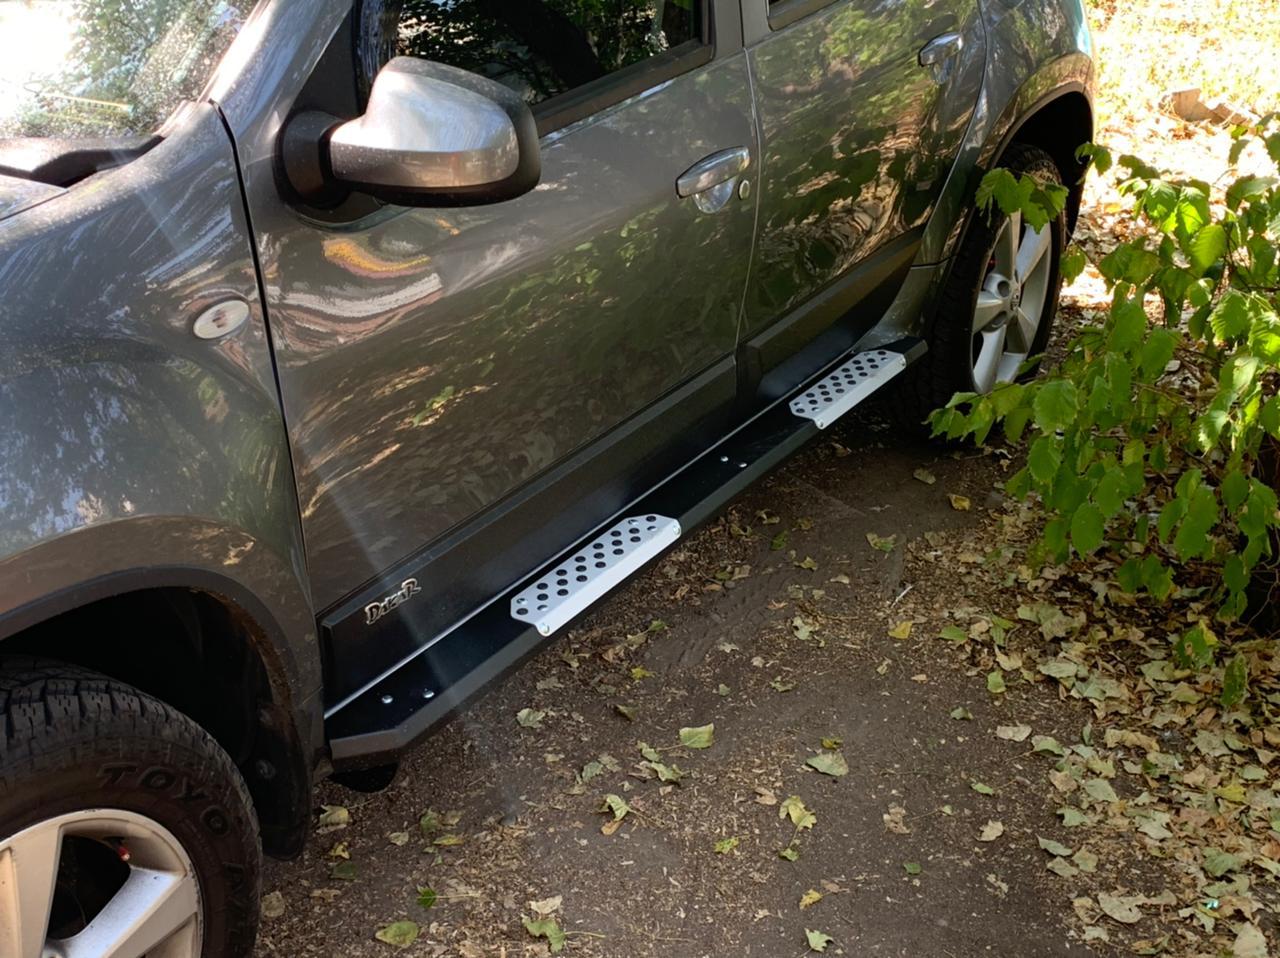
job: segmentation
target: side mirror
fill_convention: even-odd
[[[408,57],[395,57],[377,73],[364,115],[343,123],[321,112],[295,115],[284,132],[284,169],[293,189],[304,201],[322,204],[347,190],[355,190],[401,206],[456,206],[495,203],[516,197],[535,187],[541,175],[538,136],[531,110],[517,93],[495,82],[457,68]]]

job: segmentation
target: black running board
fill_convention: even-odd
[[[458,626],[436,639],[403,665],[333,711],[326,719],[326,732],[335,769],[382,765],[449,717],[465,701],[547,641],[534,624],[513,618],[512,602],[538,580],[538,574],[523,579]],[[811,417],[798,411],[800,400],[826,384],[840,383],[839,373],[864,354],[847,354],[793,396],[775,403],[650,491],[621,514],[625,516],[651,515],[673,517],[682,536],[716,516],[727,503],[800,449],[832,421],[872,393],[864,389],[854,403],[840,403],[830,415]],[[894,366],[898,371],[924,354],[926,346],[921,340],[908,337],[875,351],[902,357]],[[565,563],[572,550],[557,561]]]

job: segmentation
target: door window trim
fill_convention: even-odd
[[[540,138],[610,107],[711,61],[715,54],[715,31],[710,0],[696,0],[702,39],[692,39],[660,54],[630,65],[533,105],[532,109]]]
[[[543,136],[597,113],[709,62],[714,58],[714,45],[705,41],[691,40],[661,54],[623,68],[610,74],[536,104],[532,108],[539,136]]]
[[[784,0],[776,5],[766,0],[767,6],[767,21],[771,31],[778,31],[839,1],[837,0]]]

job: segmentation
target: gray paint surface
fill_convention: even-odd
[[[199,106],[170,138],[129,166],[103,173],[0,223],[0,324],[6,340],[0,363],[0,630],[10,630],[32,604],[124,570],[137,575],[135,587],[152,585],[151,577],[181,568],[226,593],[251,597],[280,646],[273,651],[287,692],[299,706],[317,692],[320,678],[293,483],[233,155],[215,109]],[[222,341],[206,342],[191,335],[191,324],[206,308],[231,298],[245,301],[252,319]]]
[[[252,153],[263,129],[295,95],[287,87],[244,125],[245,178],[258,241],[317,605],[324,605],[544,471],[733,350],[751,247],[755,194],[708,215],[675,194],[676,178],[698,160],[723,148],[755,146],[746,58],[740,54],[673,80],[542,139],[542,183],[530,194],[496,206],[456,210],[391,210],[338,228],[300,216],[279,195],[269,154]]]
[[[881,0],[872,4],[843,0],[776,32],[767,32],[749,49],[763,139],[760,221],[743,326],[748,334],[760,330],[800,304],[889,241],[927,221],[959,147],[976,98],[984,45],[975,0]],[[948,80],[940,84],[918,62],[919,51],[933,38],[959,32],[965,41]]]

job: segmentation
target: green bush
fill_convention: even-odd
[[[1280,434],[1280,401],[1275,394],[1280,358],[1280,179],[1272,176],[1238,176],[1228,185],[1174,179],[1131,155],[1116,162],[1121,194],[1132,199],[1137,237],[1121,243],[1096,264],[1112,296],[1105,320],[1083,328],[1066,346],[1062,365],[1038,381],[1001,385],[989,395],[959,394],[930,418],[935,435],[985,442],[997,424],[1011,443],[1027,442],[1026,464],[1007,484],[1010,495],[1040,500],[1047,514],[1034,559],[1065,563],[1071,556],[1108,558],[1097,565],[1118,589],[1164,602],[1172,596],[1196,597],[1223,622],[1237,620],[1247,609],[1246,589],[1271,554],[1278,500],[1258,458]],[[1009,212],[1019,210],[1034,223],[1057,213],[1064,197],[998,170],[986,177],[979,199]],[[1234,170],[1245,148],[1257,143],[1280,173],[1280,122],[1271,116],[1258,129],[1237,130],[1228,165]],[[1176,638],[1175,654],[1187,664],[1205,667],[1212,663],[1216,641],[1207,621]],[[1113,168],[1108,151],[1088,145],[1081,150],[1101,176]],[[1072,279],[1087,265],[1084,254],[1073,247],[1064,257],[1064,272]]]

